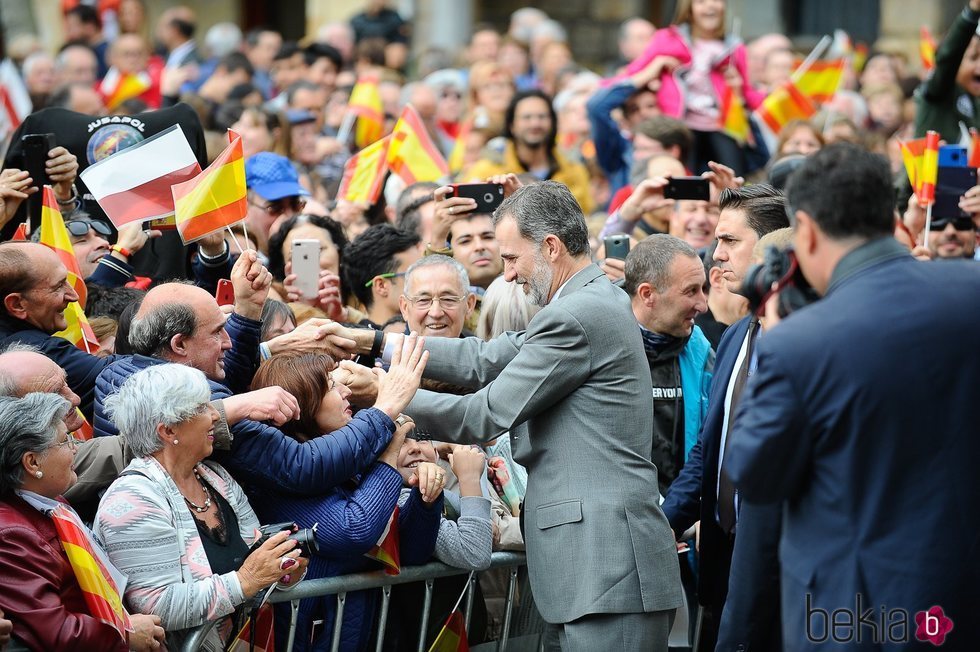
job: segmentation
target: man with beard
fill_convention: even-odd
[[[972,217],[958,217],[956,218],[935,218],[931,221],[928,236],[928,247],[934,259],[943,260],[973,259],[976,247],[977,229]]]
[[[491,141],[486,148],[487,156],[479,160],[461,175],[461,179],[469,181],[483,181],[489,177],[508,173],[521,174],[529,173],[540,180],[551,180],[562,183],[569,188],[585,214],[591,213],[594,205],[590,190],[588,172],[583,165],[569,160],[560,153],[556,145],[557,118],[549,97],[538,89],[515,94],[505,114],[506,125],[503,138]]]
[[[487,343],[474,338],[425,338],[429,357],[425,376],[475,389],[475,393],[462,396],[420,391],[407,409],[421,432],[437,432],[455,442],[477,443],[510,432],[515,460],[528,468],[529,478],[522,510],[530,579],[535,602],[565,651],[596,650],[615,640],[623,650],[665,650],[673,612],[682,602],[676,547],[660,507],[656,468],[650,459],[653,408],[642,341],[627,295],[614,288],[590,258],[588,231],[582,211],[568,188],[550,181],[521,187],[500,205],[493,217],[507,280],[521,284],[530,302],[543,306],[525,332],[504,334]],[[348,331],[360,350],[369,350],[376,339],[369,334]],[[389,333],[387,348],[397,356],[405,336]]]

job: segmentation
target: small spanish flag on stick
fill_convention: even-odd
[[[416,109],[410,103],[404,109],[391,134],[392,140],[389,146],[387,160],[391,171],[398,176],[408,185],[424,181],[438,181],[449,176],[449,167],[445,159],[432,140]]]
[[[936,49],[937,49],[936,43],[928,27],[924,25],[920,27],[919,49],[920,55],[920,60],[923,71],[931,71],[935,66]]]
[[[473,584],[472,580],[473,572],[471,571],[465,586],[447,620],[430,647],[428,652],[465,652],[469,650],[464,616],[459,608],[462,601],[467,592]]]
[[[387,169],[387,153],[392,136],[388,136],[366,147],[349,159],[345,165],[344,174],[336,197],[349,201],[375,203],[379,198]]]
[[[378,542],[365,556],[378,561],[385,566],[385,573],[391,575],[398,575],[400,571],[400,541],[398,520],[400,511],[397,504]]]
[[[383,104],[380,94],[378,78],[372,75],[368,75],[359,79],[352,90],[348,105],[349,112],[356,117],[357,121],[354,131],[354,143],[357,148],[364,148],[380,139],[383,135],[384,129],[384,113]]]
[[[240,135],[229,129],[228,135],[230,143],[208,168],[190,180],[172,186],[177,229],[184,243],[188,244],[243,220],[247,214],[246,184],[242,141]]]

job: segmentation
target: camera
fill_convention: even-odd
[[[763,263],[751,267],[746,274],[738,293],[748,299],[750,313],[757,313],[773,293],[778,293],[778,316],[783,317],[819,299],[819,296],[802,274],[794,251],[790,248],[781,251],[775,247],[770,246],[766,250]],[[773,283],[777,284],[774,290]]]
[[[294,522],[275,523],[258,527],[260,535],[250,549],[250,553],[259,547],[272,536],[284,530],[288,530],[290,534],[287,538],[297,542],[296,549],[300,550],[300,555],[308,559],[312,553],[319,553],[319,548],[316,539],[316,524],[311,528],[301,528]]]

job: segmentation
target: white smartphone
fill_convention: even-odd
[[[291,248],[291,265],[292,273],[296,275],[295,283],[304,299],[313,299],[318,296],[320,267],[320,259],[321,241],[313,239],[297,239],[292,241]]]

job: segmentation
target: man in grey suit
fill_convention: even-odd
[[[628,296],[612,285],[590,259],[588,233],[582,210],[564,184],[546,182],[522,187],[502,203],[493,217],[507,279],[521,284],[530,301],[543,306],[523,333],[508,333],[488,343],[474,338],[427,338],[427,377],[479,390],[464,396],[419,391],[407,410],[419,428],[457,442],[483,442],[510,431],[515,459],[528,468],[529,476],[523,511],[529,575],[536,604],[547,622],[557,625],[562,651],[592,651],[611,646],[618,650],[665,650],[674,609],[683,604],[675,542],[659,505],[657,469],[651,461],[652,403],[647,362]],[[401,345],[401,336],[388,335],[389,345]]]

